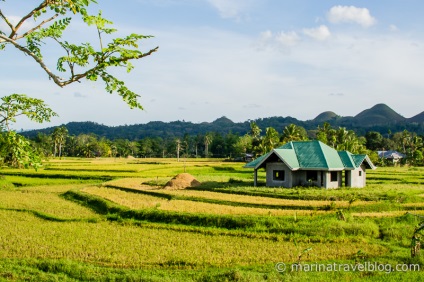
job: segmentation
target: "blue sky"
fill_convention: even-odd
[[[424,2],[416,0],[404,1],[376,1],[256,0],[127,0],[122,2],[102,1],[92,6],[91,11],[102,10],[103,16],[113,21],[121,36],[133,32],[156,37],[144,41],[140,49],[146,51],[159,45],[159,52],[134,63],[135,68],[129,75],[124,71],[113,72],[133,90],[141,95],[140,101],[146,110],[131,110],[118,96],[106,93],[101,84],[85,81],[61,89],[52,82],[33,61],[10,47],[0,54],[2,95],[22,93],[45,100],[60,116],[48,124],[35,124],[22,119],[15,125],[17,129],[43,128],[73,121],[92,121],[112,126],[160,121],[182,120],[195,122],[212,121],[222,116],[238,121],[275,116],[290,116],[303,120],[312,119],[322,112],[331,111],[344,116],[352,116],[378,103],[385,103],[405,117],[411,117],[424,111],[423,95],[424,51],[423,16]],[[23,15],[31,6],[22,5],[22,1],[7,1],[0,4],[3,13],[13,18]],[[95,38],[95,31],[85,29],[77,21],[69,33],[70,41],[81,42]],[[52,48],[51,54],[58,53],[57,49]],[[53,70],[56,62],[49,62]],[[0,22],[0,28],[4,30],[4,23]]]

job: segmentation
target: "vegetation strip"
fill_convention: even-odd
[[[261,204],[239,202],[224,200],[213,199],[198,197],[187,196],[173,195],[163,193],[144,190],[129,188],[122,187],[111,185],[105,185],[105,187],[116,189],[128,192],[144,194],[160,198],[164,198],[168,200],[186,200],[190,201],[216,204],[232,206],[249,207],[256,208],[279,209],[307,210],[330,210],[333,208],[329,205],[319,207],[288,205]]]
[[[91,195],[74,190],[70,190],[63,194],[63,197],[67,199],[89,207],[97,212],[107,216],[108,220],[115,220],[130,219],[138,221],[146,221],[160,223],[222,228],[233,230],[238,230],[260,232],[264,232],[272,234],[292,234],[296,233],[300,235],[312,236],[321,236],[325,238],[332,238],[340,236],[348,236],[353,235],[366,237],[377,238],[379,234],[379,226],[372,221],[367,219],[358,220],[354,225],[348,222],[338,220],[335,215],[323,216],[314,216],[315,220],[310,221],[311,217],[306,216],[284,217],[254,216],[241,216],[219,215],[179,212],[164,211],[154,208],[139,210],[134,210],[124,207],[100,197]],[[329,226],[328,230],[321,227],[325,225]]]
[[[257,222],[251,217],[242,216],[238,217],[195,214],[176,212],[163,211],[155,209],[133,210],[123,207],[105,199],[76,191],[71,190],[63,194],[66,199],[75,201],[91,208],[97,212],[106,215],[108,215],[110,220],[124,218],[139,220],[145,220],[155,222],[178,224],[213,227],[230,229],[247,228],[254,228]]]
[[[380,202],[374,204],[343,207],[338,206],[336,201],[331,202],[331,204],[327,204],[320,206],[287,205],[267,204],[251,203],[214,199],[190,196],[174,195],[154,191],[137,189],[124,187],[113,185],[105,185],[105,187],[119,190],[127,192],[143,194],[169,200],[184,200],[196,202],[200,202],[223,205],[239,207],[259,208],[285,210],[306,210],[317,211],[348,210],[352,212],[370,212],[393,211],[423,210],[424,206],[419,207],[413,206],[403,206],[397,203],[386,202],[388,203]]]
[[[389,191],[373,192],[372,195],[363,194],[369,191],[359,190],[355,188],[348,189],[342,188],[330,191],[322,188],[296,188],[292,189],[282,188],[276,188],[277,189],[284,189],[284,192],[274,192],[275,188],[268,188],[267,187],[261,188],[265,191],[256,191],[259,189],[254,187],[255,191],[251,191],[252,187],[243,187],[243,189],[231,187],[221,188],[214,188],[198,186],[199,187],[191,187],[186,189],[189,190],[202,191],[249,196],[265,197],[292,200],[318,200],[337,201],[344,200],[349,201],[353,200],[372,201],[398,201],[400,197],[406,197],[407,195],[397,192]],[[316,194],[311,194],[316,192]]]
[[[50,221],[57,222],[97,222],[98,220],[94,218],[87,218],[83,219],[79,218],[69,219],[61,218],[51,215],[41,212],[33,210],[24,209],[4,208],[0,207],[0,210],[10,211],[30,213],[39,218]]]
[[[15,176],[22,176],[36,178],[49,178],[70,179],[77,179],[90,180],[94,180],[109,181],[114,179],[115,178],[111,176],[107,176],[101,175],[103,176],[89,175],[83,175],[77,174],[79,175],[63,174],[50,174],[34,173],[30,173],[26,172],[22,175],[22,171],[18,171],[14,172],[10,171],[6,172],[7,171],[2,171],[1,174],[2,176],[6,175]]]

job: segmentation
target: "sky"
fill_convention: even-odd
[[[18,93],[41,99],[60,115],[47,123],[39,124],[19,118],[14,129],[34,129],[60,125],[75,121],[91,121],[110,126],[144,124],[150,121],[173,121],[210,122],[223,116],[237,122],[275,116],[292,117],[302,120],[311,120],[324,111],[332,111],[341,116],[353,116],[379,103],[384,103],[408,119],[424,111],[424,33],[423,0],[352,1],[280,0],[146,0],[104,1],[100,0],[89,9],[93,14],[102,11],[102,15],[113,22],[119,36],[135,33],[155,36],[141,41],[140,50],[145,52],[159,45],[159,51],[133,63],[135,67],[129,74],[124,70],[114,70],[113,74],[124,81],[129,88],[139,94],[144,110],[130,109],[117,94],[108,94],[101,83],[84,80],[62,88],[53,83],[33,60],[10,46],[0,53],[0,96]],[[95,30],[86,28],[75,20],[66,34],[68,42],[80,43],[88,41],[98,45]],[[0,2],[0,10],[13,20],[21,17],[31,9],[31,2],[36,4],[41,1],[15,1]],[[46,45],[48,49],[45,58],[51,69],[55,69],[54,56],[62,55],[59,49]],[[0,19],[0,30],[5,30],[5,24]]]

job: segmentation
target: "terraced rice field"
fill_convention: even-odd
[[[62,161],[54,160],[39,171],[3,169],[0,183],[0,280],[71,281],[119,280],[182,281],[322,281],[366,279],[377,281],[413,281],[421,277],[422,272],[413,271],[400,273],[360,272],[319,273],[280,272],[275,269],[276,262],[285,262],[287,266],[300,262],[343,263],[356,263],[373,262],[395,264],[401,263],[422,265],[423,258],[410,259],[410,240],[415,227],[424,219],[424,170],[413,168],[384,168],[368,173],[368,186],[362,189],[345,188],[334,190],[301,187],[289,189],[264,187],[264,172],[259,173],[259,187],[252,187],[251,171],[242,169],[242,163],[230,163],[213,160],[189,160],[184,164],[168,159],[121,160],[117,159],[71,159]],[[199,187],[180,190],[161,189],[167,181],[185,169],[202,183]]]

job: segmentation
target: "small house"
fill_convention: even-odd
[[[338,151],[319,141],[292,141],[261,156],[251,162],[247,163],[244,168],[254,168],[254,185],[257,186],[257,170],[263,167],[266,171],[266,186],[275,187],[316,186],[326,188],[338,188],[343,186],[350,187],[364,187],[366,184],[366,169],[375,169],[375,167],[367,155],[363,154],[353,154],[347,151]]]
[[[387,151],[377,151],[379,158],[388,160],[392,162],[394,164],[399,163],[401,159],[406,157],[406,155],[394,150],[391,150]]]

